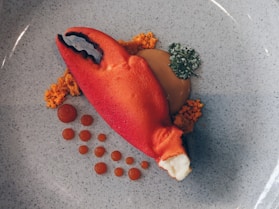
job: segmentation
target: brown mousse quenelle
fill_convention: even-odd
[[[145,59],[148,63],[151,69],[152,70],[162,86],[165,92],[168,101],[171,114],[173,114],[180,110],[183,104],[184,105],[186,100],[190,94],[190,79],[186,79],[186,80],[178,78],[173,71],[169,66],[170,62],[170,54],[165,51],[157,49],[146,49],[138,51],[137,55]]]

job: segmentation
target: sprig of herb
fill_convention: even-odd
[[[180,43],[173,43],[169,45],[168,53],[169,51],[170,55],[170,66],[176,75],[178,77],[182,79],[187,79],[192,75],[196,76],[198,75],[193,72],[201,65],[201,61],[199,55],[194,49],[185,47],[182,47]]]

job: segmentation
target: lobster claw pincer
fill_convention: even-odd
[[[155,159],[159,166],[167,170],[170,175],[178,180],[182,180],[191,170],[190,165],[190,161],[183,147],[181,138],[182,132],[171,123],[168,104],[163,90],[160,84],[144,59],[138,56],[131,55],[113,38],[102,32],[91,28],[79,27],[74,27],[67,30],[65,34],[66,37],[74,36],[82,39],[91,46],[92,50],[85,51],[66,42],[62,36],[58,35],[56,39],[56,43],[61,55],[70,71],[74,77],[83,93],[96,110],[108,124],[112,128],[128,142],[149,156]]]
[[[114,66],[122,62],[125,62],[129,56],[129,55],[122,46],[121,46],[112,38],[108,36],[102,32],[97,30],[92,30],[91,28],[81,27],[74,27],[68,29],[65,33],[64,37],[58,33],[56,43],[58,47],[61,54],[64,54],[63,59],[77,59],[78,57],[86,60],[88,59],[94,62],[90,64],[99,64],[102,69],[107,67]],[[70,44],[66,42],[67,38],[71,37],[79,38],[79,40],[84,40],[82,45],[85,49],[79,49],[74,45],[78,45],[75,40],[70,41]],[[84,43],[88,43],[86,47]],[[68,62],[65,60],[66,64]]]

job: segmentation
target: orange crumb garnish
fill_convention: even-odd
[[[70,72],[69,72],[67,68],[64,73],[61,77],[59,77],[56,84],[52,84],[49,89],[45,91],[44,98],[44,99],[46,102],[47,103],[46,106],[51,108],[55,108],[64,102],[67,94],[74,96],[80,95],[80,90],[75,80]]]
[[[140,44],[140,47],[143,49],[151,49],[155,48],[156,44],[158,40],[159,39],[155,38],[154,34],[151,32],[149,32],[145,34],[143,33],[141,33],[133,37],[133,41],[134,41]]]
[[[174,117],[173,123],[179,128],[184,131],[185,134],[188,133],[192,132],[194,128],[194,125],[197,121],[202,115],[201,109],[202,109],[204,105],[199,99],[195,100],[190,100],[189,98],[179,111]]]
[[[139,50],[146,49],[154,49],[158,40],[151,31],[147,33],[140,33],[132,38],[132,40],[128,41],[119,40],[118,42],[131,54],[136,54]]]

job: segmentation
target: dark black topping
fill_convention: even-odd
[[[90,58],[95,64],[99,64],[101,60],[97,58],[97,59],[91,54],[90,54],[85,50],[78,50],[73,46],[67,43],[66,42],[61,34],[58,34],[57,36],[60,42],[61,42],[66,46],[76,52],[81,54],[85,59]],[[86,35],[82,33],[73,32],[69,32],[64,35],[66,36],[76,36],[82,38],[87,42],[92,45],[93,45],[94,49],[99,52],[99,54],[103,55],[103,51],[99,46],[99,45],[89,39]]]
[[[80,32],[68,32],[64,35],[67,36],[73,36],[71,35],[76,36],[82,38],[89,43],[93,45],[95,49],[99,51],[99,52],[103,54],[103,51],[102,50],[97,43],[94,42],[89,39],[88,36],[87,36],[84,34]]]

